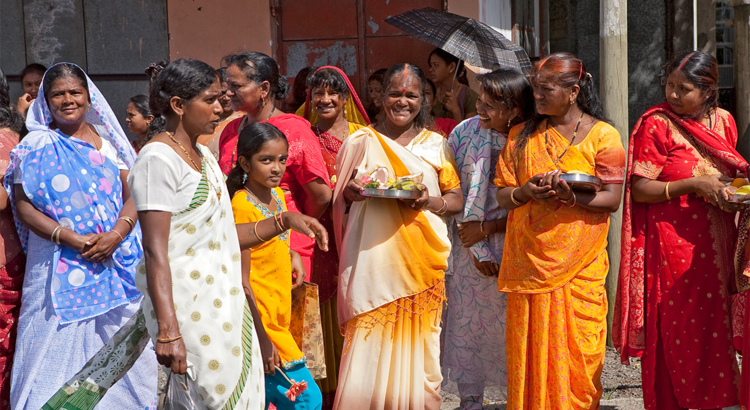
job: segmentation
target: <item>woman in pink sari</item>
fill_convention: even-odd
[[[283,99],[289,88],[284,78],[279,75],[277,63],[270,57],[260,52],[243,52],[225,57],[227,91],[233,110],[248,113],[228,123],[224,129],[219,141],[219,165],[226,176],[238,160],[236,151],[239,133],[251,122],[267,122],[275,126],[285,134],[289,144],[289,154],[286,171],[279,186],[284,192],[288,210],[317,218],[321,217],[331,202],[332,194],[329,178],[317,138],[310,129],[309,122],[295,114],[285,114],[274,107],[274,100]],[[291,249],[299,253],[303,260],[308,280],[312,271],[312,263],[315,240],[293,231],[290,238]]]
[[[622,240],[622,252],[613,337],[625,365],[632,356],[642,356],[642,377],[645,408],[650,410],[713,409],[738,405],[737,382],[739,375],[732,333],[739,328],[739,317],[732,315],[733,297],[727,289],[737,288],[733,255],[737,234],[735,218],[739,206],[727,203],[726,181],[747,171],[748,165],[736,151],[737,131],[732,115],[717,107],[718,89],[718,68],[716,58],[696,50],[678,55],[666,69],[666,102],[649,109],[636,124],[630,142]]]

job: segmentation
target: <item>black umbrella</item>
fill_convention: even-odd
[[[501,67],[514,69],[528,75],[532,65],[527,54],[521,46],[517,45],[489,26],[476,20],[450,13],[428,8],[413,10],[387,18],[386,22],[398,28],[413,37],[419,39],[442,49],[454,55],[460,59],[472,65],[490,69]]]

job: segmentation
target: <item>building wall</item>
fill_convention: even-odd
[[[126,107],[129,99],[132,95],[145,93],[148,82],[143,70],[152,62],[168,57],[166,1],[120,0],[113,2],[106,0],[0,0],[0,67],[11,82],[11,98],[17,99],[22,93],[20,83],[20,71],[28,64],[37,62],[48,66],[60,62],[72,62],[83,68],[96,84],[120,119],[124,120]]]
[[[171,60],[182,58],[194,58],[207,62],[215,67],[219,67],[222,57],[234,51],[258,51],[271,55],[274,47],[274,41],[271,34],[271,10],[269,0],[167,0],[169,28],[169,54]]]

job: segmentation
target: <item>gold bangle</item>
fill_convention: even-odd
[[[668,201],[672,199],[671,198],[669,194],[669,186],[671,181],[668,181],[665,186],[665,194],[666,198]]]
[[[57,233],[55,242],[59,245],[60,243],[61,245],[60,237],[62,232],[64,228],[61,227],[61,228]]]
[[[439,215],[443,215],[447,210],[448,204],[447,206],[447,201],[441,196],[440,198],[443,202],[443,204],[439,210],[435,212],[435,213]]]
[[[286,230],[281,226],[280,219],[280,214],[275,214],[273,218],[276,226],[279,230],[281,234],[282,233]]]
[[[59,244],[59,240],[60,239],[56,240],[56,236],[58,233],[62,228],[61,224],[60,226],[59,224],[53,231],[50,237],[50,241],[54,242],[58,244]]]
[[[129,224],[131,230],[134,229],[135,225],[135,222],[131,217],[127,216],[122,216],[117,219],[119,220],[123,220]]]
[[[161,338],[157,337],[157,342],[164,343],[169,343],[180,339],[184,336],[182,334],[178,335],[178,336],[170,338]]]
[[[262,243],[266,242],[267,240],[262,239],[259,235],[257,231],[257,226],[258,226],[260,221],[259,221],[255,223],[254,228],[254,233],[257,239]]]
[[[561,200],[562,203],[569,207],[573,207],[575,206],[577,202],[577,198],[574,191],[573,193],[572,191],[572,197],[567,200],[568,201],[563,201]],[[571,204],[568,203],[571,201],[572,198],[573,203]]]
[[[515,191],[520,187],[516,187],[511,191],[510,198],[513,204],[520,207],[521,206],[525,204],[515,199],[514,195]]]

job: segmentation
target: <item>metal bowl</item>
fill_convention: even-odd
[[[422,191],[418,190],[401,190],[387,189],[369,188],[365,188],[360,191],[362,196],[374,198],[384,198],[407,199],[419,199],[422,195]]]
[[[560,179],[566,181],[574,191],[589,192],[598,192],[602,187],[602,180],[595,176],[586,174],[570,173],[560,174]]]

